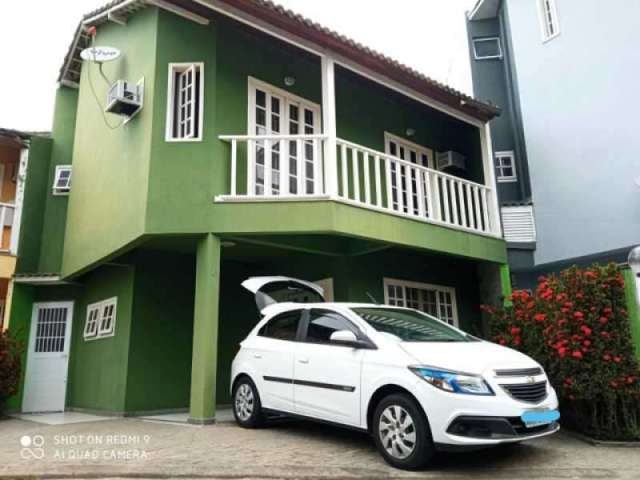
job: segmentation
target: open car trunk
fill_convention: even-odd
[[[277,303],[293,302],[294,303],[313,303],[324,302],[324,292],[321,287],[311,282],[283,276],[261,276],[259,277],[251,277],[242,282],[242,286],[254,294],[257,308],[261,313],[264,308]]]

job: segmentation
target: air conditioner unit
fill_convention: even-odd
[[[125,80],[118,80],[110,87],[107,97],[107,104],[105,108],[106,112],[129,117],[136,113],[142,106],[142,98],[143,92],[141,83],[133,84]]]
[[[438,152],[437,155],[437,162],[436,160],[438,170],[445,170],[451,167],[455,167],[459,169],[466,170],[466,158],[461,154],[457,152],[453,151],[447,151],[445,152]]]

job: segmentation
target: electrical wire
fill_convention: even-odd
[[[90,89],[95,100],[99,108],[103,121],[107,127],[111,130],[115,130],[119,128],[124,124],[124,119],[116,125],[111,125],[108,120],[105,113],[104,108],[101,104],[97,94],[94,87],[91,75],[91,66],[93,62],[89,61],[87,67],[87,76]],[[101,75],[105,80],[110,88],[111,83],[104,73],[102,69],[102,63],[98,61],[99,67],[99,71]],[[92,47],[96,37],[92,37]]]

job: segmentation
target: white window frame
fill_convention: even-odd
[[[515,159],[515,155],[514,151],[501,151],[497,152],[494,152],[494,166],[496,174],[496,181],[499,183],[510,183],[517,182],[517,173]],[[507,169],[510,166],[512,169],[513,174],[509,176],[507,175],[503,175],[503,170],[506,166]],[[498,160],[506,158],[510,159],[510,165],[503,165],[501,161],[498,166]]]
[[[497,35],[492,37],[488,37],[474,38],[472,40],[474,59],[476,60],[503,59],[503,53],[502,49],[501,40]],[[480,56],[477,54],[476,44],[482,42],[487,42],[490,41],[496,41],[498,48],[498,55]]]
[[[548,41],[558,36],[560,32],[559,22],[555,0],[538,0],[538,10],[541,32],[543,43]],[[554,32],[550,32],[551,28],[553,28]]]
[[[280,135],[288,135],[290,123],[289,105],[294,104],[299,108],[298,124],[299,128],[298,134],[304,134],[304,108],[313,112],[313,126],[314,134],[322,133],[321,116],[321,105],[251,76],[247,77],[248,99],[247,134],[256,136],[256,90],[262,90],[270,96],[278,97],[281,102],[280,112]],[[302,168],[297,172],[298,184],[296,196],[307,196],[305,182],[310,179],[306,176],[305,162],[304,148],[297,154],[302,156]],[[322,191],[322,152],[315,152],[314,182],[316,182],[314,189],[317,193]],[[284,141],[280,153],[280,188],[283,189],[285,180],[283,176],[289,175],[288,167],[284,170],[284,163],[289,160],[289,153],[288,142]],[[248,188],[253,194],[256,190],[255,165],[255,151],[252,147],[248,152],[249,164],[254,166],[248,173]],[[267,118],[268,126],[272,119]]]
[[[457,308],[456,291],[454,287],[417,282],[385,277],[383,278],[384,298],[384,303],[389,306],[390,300],[388,291],[390,286],[403,288],[403,307],[406,307],[406,288],[410,288],[434,291],[436,292],[436,308],[439,312],[440,306],[439,292],[450,294],[451,300],[453,327],[459,327],[459,320]]]
[[[87,305],[87,310],[83,336],[85,341],[95,340],[103,338],[113,337],[115,334],[115,330],[117,314],[117,297],[113,297],[105,300]],[[111,309],[110,321],[108,328],[104,328],[103,324],[107,318],[107,312]]]
[[[72,175],[72,165],[57,165],[55,169],[54,182],[53,181],[52,191],[53,195],[69,195],[71,189]],[[69,176],[65,186],[61,186],[57,185],[59,184],[61,174],[65,171],[69,171]]]
[[[435,169],[435,163],[434,150],[428,147],[421,145],[389,132],[385,130],[384,135],[385,153],[391,156],[390,147],[390,143],[393,142],[400,146],[404,147],[408,150],[412,150],[416,151],[417,155],[425,154],[427,157],[427,168]],[[411,162],[408,158],[405,160]],[[421,164],[417,164],[422,166]]]
[[[182,62],[180,63],[169,63],[168,68],[167,101],[166,105],[167,107],[165,141],[170,142],[197,142],[202,141],[203,131],[204,95],[204,62]],[[181,119],[174,118],[175,107],[174,102],[176,98],[176,88],[180,88],[180,85],[175,85],[185,78],[188,71],[192,72],[193,85],[182,87],[192,89],[192,98],[190,110],[190,116],[188,129],[192,134],[184,137],[175,136],[173,135],[175,123]],[[196,72],[199,76],[199,87],[196,91],[196,85],[195,78]],[[197,112],[195,111],[196,101],[195,103],[196,95],[199,99],[199,108]],[[198,129],[198,135],[193,135],[194,126],[197,121]],[[179,73],[177,83],[175,80],[175,73]]]

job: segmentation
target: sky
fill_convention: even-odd
[[[471,84],[464,18],[464,13],[472,8],[476,0],[274,0],[279,3],[315,21],[414,68],[435,79],[470,94]],[[4,3],[0,20],[0,127],[32,131],[50,130],[57,76],[76,27],[82,15],[105,4],[108,0],[21,0]]]

